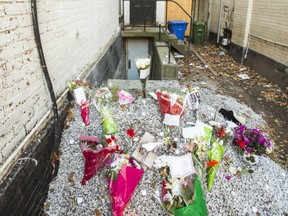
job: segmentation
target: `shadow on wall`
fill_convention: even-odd
[[[113,78],[120,79],[124,79],[126,78],[125,65],[125,51],[123,47],[122,37],[118,36],[114,42],[109,48],[107,51],[87,78],[87,82],[88,80],[92,85],[99,84],[99,85],[105,82],[109,79]]]

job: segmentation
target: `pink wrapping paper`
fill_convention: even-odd
[[[84,102],[81,102],[80,108],[81,110],[81,116],[83,120],[83,121],[87,127],[90,123],[89,108],[88,101]]]
[[[94,176],[95,176],[99,169],[104,165],[107,160],[114,152],[118,150],[118,146],[116,145],[112,145],[114,146],[107,146],[104,148],[100,150],[95,150],[86,146],[81,146],[81,149],[84,159],[85,157],[84,174],[81,184],[83,185]],[[79,141],[87,141],[88,146],[93,144],[97,146],[99,139],[98,137],[86,136],[81,136]]]
[[[131,167],[124,165],[123,165],[118,175],[118,177],[116,181],[111,180],[113,179],[108,179],[109,189],[112,202],[112,206],[113,214],[115,216],[122,216],[123,213],[125,208],[129,202],[138,184],[139,183],[144,172],[144,170]]]

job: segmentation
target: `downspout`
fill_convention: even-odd
[[[223,5],[223,0],[221,0],[220,4],[219,15],[218,24],[217,39],[217,44],[219,44],[220,36],[221,27],[222,23],[222,17],[223,9],[222,11]]]
[[[211,6],[212,2],[211,1],[213,0],[208,0],[208,13],[207,28],[207,37],[209,38],[210,37],[210,33],[211,19]]]
[[[60,135],[59,120],[57,103],[52,83],[50,78],[45,59],[44,55],[40,36],[38,20],[37,13],[37,7],[36,0],[31,0],[32,21],[33,23],[34,35],[40,60],[41,67],[44,75],[49,92],[52,103],[53,117],[54,140],[53,149],[50,160],[51,159],[52,159],[54,155],[59,156],[58,147],[60,140]],[[58,171],[59,167],[59,160],[57,159],[53,162],[55,162],[53,177],[57,176]]]

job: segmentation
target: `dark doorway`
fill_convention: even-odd
[[[155,25],[156,23],[156,1],[135,0],[131,0],[130,3],[130,24],[133,25]]]

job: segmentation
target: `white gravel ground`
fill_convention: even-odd
[[[100,210],[103,216],[112,216],[110,199],[107,186],[107,181],[102,170],[84,186],[80,185],[83,175],[84,162],[78,141],[80,135],[100,135],[102,129],[98,114],[94,106],[90,111],[91,124],[85,128],[81,118],[79,108],[75,106],[73,110],[75,117],[75,121],[69,123],[70,127],[63,132],[60,148],[63,154],[60,159],[60,169],[57,177],[51,184],[44,211],[49,215],[95,215],[96,209]],[[254,173],[238,176],[232,176],[231,180],[226,180],[224,176],[231,175],[226,164],[222,163],[211,193],[206,192],[206,184],[203,185],[205,193],[209,215],[216,216],[237,215],[241,216],[252,215],[283,216],[288,214],[288,173],[268,158],[262,156],[259,163],[253,167]],[[126,111],[116,106],[114,116],[118,123],[119,132],[116,136],[121,147],[132,154],[141,138],[146,131],[155,136],[157,140],[164,140],[160,111],[157,102],[149,96],[143,104],[143,98],[137,97],[135,91],[127,90],[134,95],[136,99],[134,103],[127,106]],[[161,178],[158,169],[145,170],[143,177],[126,209],[125,214],[132,213],[138,216],[150,216],[167,215],[153,196],[155,190],[161,191]],[[246,116],[246,126],[253,127],[266,124],[262,118],[247,106],[239,103],[233,98],[215,94],[212,87],[207,88],[199,83],[194,84],[201,86],[201,93],[202,103],[199,111],[203,121],[213,117],[216,109],[224,108],[234,111],[238,114]],[[148,91],[155,91],[159,89],[180,89],[177,81],[149,81],[147,87]],[[232,165],[240,169],[244,168],[243,158],[232,145],[228,145],[225,155],[232,159]],[[182,137],[181,128],[174,128],[171,137],[178,143],[179,156],[186,152],[183,146],[185,143]],[[187,126],[186,122],[195,120],[189,111],[182,121],[181,126]],[[134,138],[127,138],[126,131],[129,127],[133,128],[136,134]],[[168,151],[165,146],[158,155],[172,155],[176,153]],[[216,114],[216,121],[224,124],[225,121],[221,114]],[[74,183],[68,180],[68,176],[74,173],[73,178]],[[122,85],[128,88],[133,88],[133,85]],[[146,190],[147,195],[143,196],[141,191]],[[150,186],[156,182],[156,189]]]

